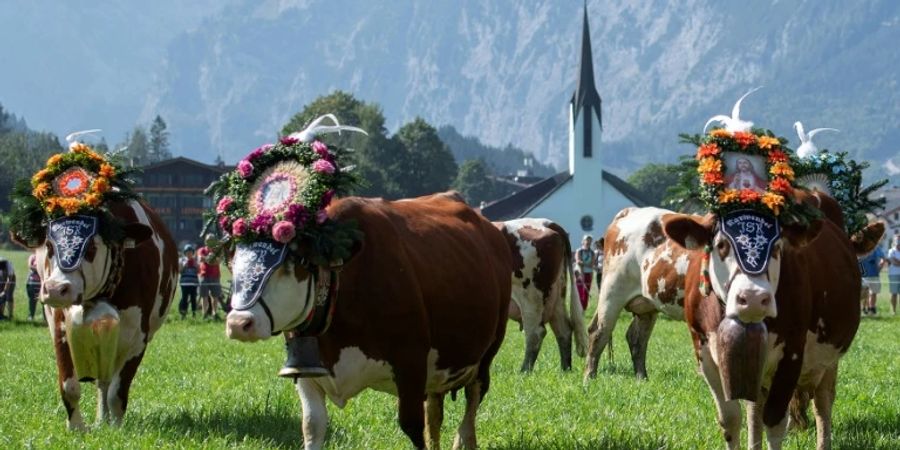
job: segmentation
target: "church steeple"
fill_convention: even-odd
[[[591,111],[595,112],[598,122],[602,129],[601,99],[595,87],[589,24],[587,8],[585,3],[584,10],[581,55],[578,83],[571,100],[574,118],[578,117],[579,113],[584,112],[583,128],[584,134],[584,157],[592,157],[592,148]]]

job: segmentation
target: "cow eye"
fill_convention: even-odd
[[[721,259],[722,258],[723,259],[728,255],[729,251],[729,247],[727,242],[723,239],[717,242],[716,247],[718,253]]]

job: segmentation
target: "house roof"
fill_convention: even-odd
[[[573,176],[566,170],[490,204],[481,209],[481,213],[490,220],[495,221],[511,220],[525,216],[562,186],[571,180]],[[639,207],[643,207],[652,205],[641,192],[620,178],[606,171],[602,171],[602,178],[629,200]]]
[[[179,156],[174,158],[168,159],[141,167],[143,171],[152,170],[171,165],[180,163],[184,163],[208,170],[220,173],[223,173],[234,168],[233,166],[217,165],[210,165],[188,158]]]

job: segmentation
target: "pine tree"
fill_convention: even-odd
[[[150,128],[150,133],[148,163],[158,162],[172,157],[169,147],[169,135],[165,121],[158,114],[153,121]]]

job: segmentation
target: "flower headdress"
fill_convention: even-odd
[[[325,264],[348,257],[350,248],[358,236],[354,224],[340,224],[328,218],[326,208],[336,196],[346,194],[358,181],[347,164],[348,151],[316,140],[318,134],[345,131],[366,132],[358,128],[340,125],[335,117],[329,114],[318,118],[305,130],[281,138],[278,143],[261,145],[240,160],[234,170],[225,174],[205,191],[214,197],[217,209],[207,217],[217,223],[224,237],[220,242],[219,249],[229,249],[239,243],[248,243],[262,239],[270,239],[283,244],[302,243],[307,246],[308,256],[314,264]],[[321,125],[325,119],[330,119],[335,125]]]
[[[47,161],[45,167],[37,172],[29,179],[20,180],[16,185],[11,196],[12,201],[10,227],[14,237],[29,246],[41,244],[46,235],[46,226],[52,220],[75,215],[99,216],[100,220],[100,235],[107,240],[115,240],[122,237],[118,221],[112,217],[107,208],[109,202],[136,198],[129,176],[134,173],[134,169],[127,169],[110,157],[97,153],[89,146],[75,139],[80,135],[100,130],[90,130],[71,134],[66,137],[70,151],[52,155]]]

